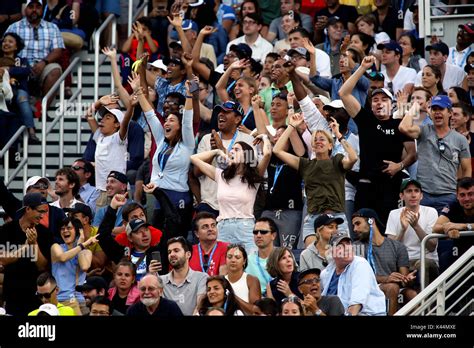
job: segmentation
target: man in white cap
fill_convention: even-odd
[[[375,209],[383,222],[386,222],[390,211],[398,207],[399,190],[403,177],[403,169],[413,163],[417,157],[414,140],[400,132],[398,128],[400,121],[392,118],[392,109],[393,95],[385,88],[377,89],[372,92],[371,110],[366,110],[353,95],[353,90],[360,78],[375,64],[376,60],[372,55],[364,58],[360,66],[345,82],[339,91],[339,95],[348,114],[353,118],[359,129],[360,149],[360,168],[355,199],[355,209],[366,208]]]

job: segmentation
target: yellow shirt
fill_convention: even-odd
[[[100,247],[99,243],[96,243],[96,244],[88,246],[87,249],[91,251],[93,254],[97,252],[102,251],[101,247]],[[89,237],[89,238],[94,236],[97,235],[98,231],[98,227],[92,226],[91,227],[91,231]]]
[[[370,13],[376,10],[376,8],[373,0],[340,0],[339,3],[345,5],[354,6],[356,9],[359,15],[369,14]]]

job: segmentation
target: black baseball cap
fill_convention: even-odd
[[[62,209],[66,212],[69,212],[73,214],[77,213],[81,213],[86,216],[88,216],[91,221],[93,217],[92,210],[88,205],[83,203],[77,202],[73,207],[69,208],[66,208]]]
[[[311,268],[306,270],[305,270],[299,273],[298,276],[298,283],[300,283],[305,276],[309,274],[315,274],[319,276],[321,272],[321,270],[317,268]]]
[[[35,193],[28,193],[24,196],[23,201],[23,207],[26,207],[35,208],[39,206],[44,204],[48,204],[48,203],[41,193],[37,192]]]
[[[241,44],[234,44],[230,46],[229,51],[234,51],[237,55],[239,59],[250,58],[251,58],[252,54],[252,49],[248,45],[244,43],[239,43]]]
[[[314,224],[314,228],[315,232],[319,227],[326,225],[328,225],[334,222],[336,222],[338,225],[343,223],[344,219],[335,216],[331,214],[321,214],[315,219]]]
[[[359,217],[361,217],[369,219],[374,219],[377,224],[377,226],[381,232],[382,234],[385,229],[385,225],[383,224],[375,210],[368,208],[362,208],[352,215],[352,218]]]
[[[108,285],[107,283],[102,277],[98,276],[92,276],[88,278],[87,278],[83,284],[81,285],[76,286],[76,291],[80,292],[93,290],[94,289],[98,290],[103,289],[108,290]]]
[[[108,176],[107,178],[111,177],[114,178],[119,181],[125,184],[128,184],[128,179],[126,175],[120,172],[116,171],[111,171]]]

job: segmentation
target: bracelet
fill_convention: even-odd
[[[80,251],[85,250],[85,245],[84,247],[83,243],[79,243],[78,245],[81,249],[82,250]]]
[[[186,98],[193,98],[192,94],[191,96],[189,96],[187,95]]]
[[[288,125],[292,127],[295,129],[297,128],[291,124]]]
[[[339,142],[340,144],[343,139],[344,141],[344,137],[342,136],[336,140],[340,141]]]

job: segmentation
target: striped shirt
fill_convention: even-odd
[[[47,56],[55,49],[60,48],[65,48],[61,33],[59,29],[55,24],[42,20],[37,28],[35,28],[30,24],[26,18],[21,20],[10,25],[6,32],[13,32],[19,35],[24,41],[26,47],[17,54],[21,58],[26,58],[32,64],[36,63]]]

